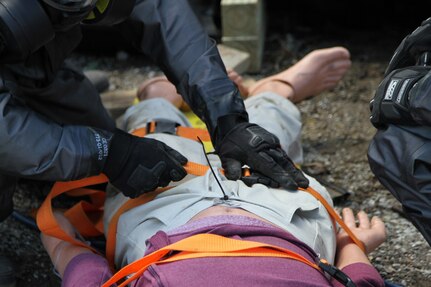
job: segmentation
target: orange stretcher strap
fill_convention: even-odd
[[[334,219],[344,230],[354,242],[355,243],[359,246],[364,253],[366,252],[364,244],[360,241],[345,223],[332,206],[326,201],[322,195],[312,188],[308,187],[307,189],[299,188],[299,189],[309,193],[322,203],[332,219]]]
[[[83,236],[90,236],[96,234],[103,234],[103,229],[102,218],[103,212],[104,192],[91,189],[82,189],[82,187],[100,184],[108,181],[105,175],[100,175],[79,180],[67,182],[56,182],[39,209],[38,210],[36,216],[36,220],[39,230],[43,233],[63,240],[82,247],[88,248],[94,252],[99,253],[98,251],[85,243],[69,235],[61,228],[56,219],[52,207],[52,199],[64,193],[74,190],[76,190],[79,195],[84,195],[88,194],[92,197],[97,199],[95,205],[87,204],[82,204],[78,207],[73,208],[67,212],[65,214]],[[88,214],[92,212],[93,216],[97,210],[97,215],[92,218],[88,217]]]
[[[182,126],[178,126],[175,130],[176,130],[176,135],[193,140],[199,141],[198,140],[199,137],[202,141],[211,141],[210,135],[209,134],[207,130],[203,129]],[[143,127],[135,130],[131,133],[134,135],[142,137],[146,136],[147,134],[154,133],[156,129],[156,122],[150,122],[148,127]]]
[[[320,270],[317,264],[312,262],[299,254],[287,249],[272,245],[258,242],[234,239],[212,234],[197,234],[162,248],[126,266],[116,273],[106,282],[101,287],[108,287],[128,276],[131,276],[117,287],[125,286],[143,274],[150,265],[167,263],[181,260],[206,257],[273,257],[290,259],[298,261],[308,265],[316,270]],[[178,251],[181,253],[162,259],[172,251]]]
[[[109,224],[108,229],[106,240],[106,257],[111,269],[115,271],[115,264],[114,266],[115,256],[116,239],[118,222],[121,215],[130,210],[136,207],[144,204],[154,199],[157,195],[166,190],[170,188],[168,187],[166,188],[160,188],[153,192],[145,193],[139,197],[134,199],[131,199],[127,201],[119,208],[111,219]]]

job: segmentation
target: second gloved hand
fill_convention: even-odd
[[[384,128],[389,124],[413,125],[424,124],[429,125],[430,121],[429,110],[430,105],[429,94],[431,89],[430,72],[430,67],[414,66],[404,68],[395,70],[388,75],[380,84],[375,93],[374,97],[370,102],[370,109],[371,113],[370,120],[373,125],[377,128]]]
[[[158,187],[165,187],[172,181],[178,181],[184,178],[187,174],[182,165],[187,164],[187,158],[165,144],[159,141],[153,139],[136,137],[118,129],[111,140],[107,157],[103,171],[109,179],[112,185],[119,189],[123,194],[129,197],[134,198],[145,192],[153,191]]]
[[[221,160],[226,173],[226,178],[234,180],[241,178],[242,166],[247,165],[252,169],[274,181],[282,187],[290,189],[297,189],[298,186],[304,188],[308,187],[309,181],[300,170],[296,168],[294,164],[280,146],[279,139],[274,135],[258,125],[247,122],[240,122],[235,124],[232,128],[227,128],[228,130],[226,134],[221,133],[216,144],[216,150]],[[233,122],[229,119],[225,121],[221,119],[218,126],[221,130],[226,129],[225,122]]]

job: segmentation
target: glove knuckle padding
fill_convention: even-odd
[[[138,165],[127,179],[127,185],[132,188],[137,192],[128,195],[133,198],[139,195],[141,191],[150,191],[156,189],[160,180],[160,177],[167,165],[163,162],[159,162],[152,168],[148,168],[142,165]]]
[[[236,159],[230,158],[225,158],[222,163],[222,165],[225,171],[225,174],[227,178],[232,180],[236,180],[240,178],[242,173],[242,166],[241,162],[237,161]]]
[[[172,149],[163,143],[153,139],[141,138],[130,135],[122,131],[117,131],[114,136],[109,149],[109,154],[105,166],[104,171],[113,185],[122,191],[126,196],[135,197],[145,192],[154,190],[158,187],[168,185],[171,180],[179,181],[186,176],[186,172],[179,161],[175,157],[171,155]]]
[[[415,66],[411,66],[411,67],[395,70],[385,77],[378,87],[373,99],[370,103],[371,117],[370,119],[372,124],[378,128],[390,123],[399,124],[404,124],[408,125],[417,124],[413,118],[410,111],[410,103],[415,96],[411,92],[415,90],[415,87],[428,72],[431,68]]]

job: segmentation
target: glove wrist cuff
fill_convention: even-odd
[[[241,123],[247,123],[248,121],[248,115],[246,114],[231,114],[220,117],[217,121],[216,140],[216,145],[220,143],[227,134],[236,126]]]
[[[132,135],[117,128],[110,142],[108,154],[105,164],[103,168],[103,171],[110,179],[115,177],[122,169],[128,157],[129,152],[129,148],[133,140]]]

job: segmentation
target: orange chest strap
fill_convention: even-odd
[[[181,126],[177,126],[173,123],[169,123],[173,125],[172,126],[169,131],[169,134],[175,134],[178,136],[186,138],[197,141],[199,137],[203,141],[211,141],[210,135],[207,130],[198,128],[189,127]],[[131,133],[137,136],[143,137],[151,133],[155,133],[159,132],[157,129],[158,121],[154,121],[149,123],[148,123],[146,127],[143,127],[135,130]]]
[[[101,287],[108,287],[118,282],[128,276],[131,276],[117,287],[123,287],[135,280],[145,272],[150,265],[155,264],[162,264],[182,260],[207,257],[272,257],[292,259],[303,263],[317,270],[321,270],[317,264],[298,254],[287,249],[272,245],[258,242],[232,239],[217,235],[211,234],[197,234],[162,248],[126,266],[119,271],[106,282]],[[169,257],[169,255],[172,251],[180,252]]]

